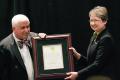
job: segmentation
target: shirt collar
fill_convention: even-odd
[[[22,41],[16,37],[14,32],[12,33],[14,38],[16,42],[18,41]]]

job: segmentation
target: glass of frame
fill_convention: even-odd
[[[73,58],[72,54],[70,54],[70,52],[68,48],[71,46],[71,35],[69,34],[58,34],[56,35],[46,35],[48,36],[44,39],[40,39],[39,37],[34,37],[32,38],[32,42],[34,62],[34,68],[35,76],[35,80],[43,79],[56,78],[64,78],[66,76],[66,72],[74,71]]]

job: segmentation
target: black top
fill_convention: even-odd
[[[83,63],[87,65],[82,69],[78,71],[79,75],[80,78],[84,77],[87,78],[88,76],[95,75],[99,75],[103,76],[101,75],[107,76],[111,78],[113,79],[111,80],[116,80],[115,77],[113,69],[115,68],[114,59],[115,59],[114,56],[116,55],[114,46],[114,42],[112,37],[110,33],[109,34],[108,30],[104,29],[106,30],[104,30],[97,36],[96,40],[93,40],[93,38],[91,38],[90,43],[88,47],[87,53],[87,57],[82,56],[79,61],[81,61],[81,60],[85,62]],[[84,80],[83,78],[82,80]]]

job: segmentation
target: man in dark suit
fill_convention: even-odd
[[[90,43],[88,47],[87,53],[87,57],[85,57],[76,51],[75,48],[72,47],[69,49],[73,51],[74,58],[75,56],[77,60],[81,63],[80,61],[84,61],[85,67],[80,70],[77,71],[79,72],[68,72],[67,75],[68,75],[65,79],[75,80],[76,79],[85,80],[89,77],[92,76],[96,76],[94,75],[103,77],[105,76],[110,78],[110,80],[117,80],[115,76],[116,75],[113,70],[115,68],[112,66],[115,66],[113,60],[114,62],[113,58],[115,54],[114,46],[114,42],[112,37],[110,33],[108,31],[106,27],[107,22],[108,18],[107,8],[106,10],[106,8],[101,6],[98,6],[94,8],[89,12],[90,22],[90,24],[91,28],[94,32],[92,37],[91,38]]]
[[[36,33],[30,32],[30,22],[27,16],[26,16],[22,14],[18,14],[13,17],[11,23],[12,21],[12,28],[13,32],[8,36],[0,42],[0,80],[34,80],[34,69],[32,57],[33,59],[33,57],[31,49],[32,44],[31,43],[31,38],[35,36],[39,37],[38,36],[38,34]],[[44,36],[46,35],[44,33],[40,33],[39,36],[43,37]]]

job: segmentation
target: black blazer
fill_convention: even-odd
[[[78,71],[79,75],[79,77],[82,77],[80,78],[84,77],[84,78],[80,80],[85,80],[83,79],[93,75],[99,75],[103,76],[101,75],[107,76],[111,78],[113,79],[111,80],[116,80],[115,77],[116,74],[115,73],[113,70],[115,68],[114,65],[115,67],[114,58],[115,60],[114,56],[116,55],[114,47],[114,43],[113,39],[111,35],[108,31],[109,30],[104,29],[106,30],[103,31],[98,35],[96,40],[94,42],[92,38],[91,37],[90,43],[88,47],[87,53],[87,57],[85,58],[83,55],[79,61],[81,60],[84,61],[86,60],[86,63],[83,63],[87,65],[82,69]]]
[[[28,78],[24,63],[23,62],[22,58],[19,51],[16,43],[14,39],[12,34],[9,35],[9,36],[4,39],[0,42],[0,80],[28,80]],[[29,36],[30,41],[31,39],[31,37],[34,36],[39,36],[35,33],[31,32]],[[32,54],[31,55],[32,57]]]

